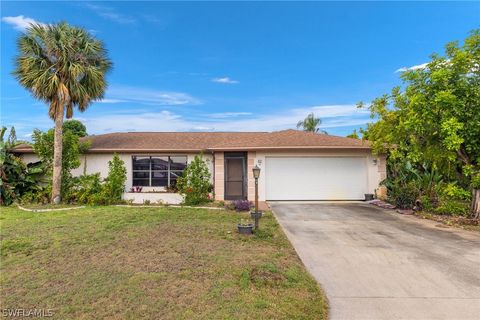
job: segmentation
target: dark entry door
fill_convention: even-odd
[[[225,153],[225,200],[239,200],[246,199],[246,158],[245,153]]]

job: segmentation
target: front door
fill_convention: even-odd
[[[246,154],[242,152],[225,152],[225,200],[242,200],[247,198],[246,187]]]

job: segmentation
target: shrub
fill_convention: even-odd
[[[105,181],[105,192],[107,197],[113,202],[121,200],[125,187],[125,183],[127,179],[127,171],[124,164],[124,161],[119,158],[118,154],[114,154],[113,159],[108,162],[109,170],[108,176]]]
[[[433,209],[433,212],[437,214],[446,215],[453,215],[468,216],[469,214],[469,207],[467,203],[460,201],[450,200],[446,200],[441,203],[437,208]]]
[[[34,191],[30,191],[23,194],[20,199],[20,202],[24,204],[28,204],[32,203],[39,204],[47,204],[50,202],[51,190],[51,184],[48,185],[44,187],[40,187],[36,190]]]
[[[440,198],[444,200],[470,200],[471,198],[471,193],[468,191],[456,185],[456,183],[449,183],[439,188],[438,193]]]
[[[74,179],[74,184],[71,189],[68,200],[69,202],[85,204],[97,204],[96,202],[99,196],[103,192],[103,188],[99,172],[94,174],[84,175]]]
[[[395,204],[398,208],[402,208],[409,209],[413,207],[417,198],[419,194],[418,190],[414,183],[410,182],[402,186],[396,186],[390,189],[388,194],[389,200]]]
[[[99,173],[84,175],[69,180],[71,184],[63,200],[70,203],[78,203],[92,205],[106,205],[121,202],[122,195],[124,190],[124,186],[126,179],[126,169],[123,162],[117,154],[114,154],[113,159],[108,162],[109,166],[109,172],[107,178],[102,182],[101,178]]]
[[[210,179],[211,176],[206,163],[201,155],[197,155],[191,163],[189,163],[183,173],[182,177],[179,177],[177,181],[177,187],[179,191],[184,197],[184,203],[188,205],[195,205],[207,202],[209,201]]]
[[[247,200],[237,200],[230,202],[227,206],[227,208],[231,210],[242,211],[249,211],[252,207],[253,209],[253,203]]]
[[[419,201],[420,201],[419,208],[416,209],[418,210],[430,210],[434,208],[434,204],[432,200],[429,196],[423,195],[424,196],[420,196]]]

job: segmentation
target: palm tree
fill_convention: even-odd
[[[49,115],[55,124],[52,193],[51,198],[54,203],[60,203],[62,160],[62,129],[64,117],[71,118],[75,108],[82,112],[86,110],[91,102],[102,98],[107,86],[105,75],[111,68],[112,64],[107,56],[107,52],[102,42],[96,39],[84,29],[71,26],[64,22],[48,25],[38,24],[31,24],[26,33],[18,38],[18,55],[16,59],[16,68],[13,73],[21,85],[31,92],[34,97],[45,102],[49,105]]]
[[[297,124],[297,128],[303,128],[304,131],[307,131],[316,133],[321,132],[319,133],[327,134],[328,133],[324,130],[320,130],[319,126],[322,122],[320,118],[315,117],[314,113],[313,112],[309,114],[308,114],[306,118],[303,120],[298,122]]]

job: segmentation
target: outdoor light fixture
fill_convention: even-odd
[[[252,169],[254,178],[257,179],[259,178],[261,169],[256,165],[254,165],[256,166]]]
[[[376,159],[377,158],[373,159],[373,164],[376,165],[377,165],[378,160]]]
[[[258,177],[259,179],[261,169],[256,165],[255,166],[252,170],[255,181],[255,212],[251,212],[252,219],[253,217],[255,221],[255,229],[256,231],[259,227],[259,220],[262,214],[263,213],[258,210]]]

